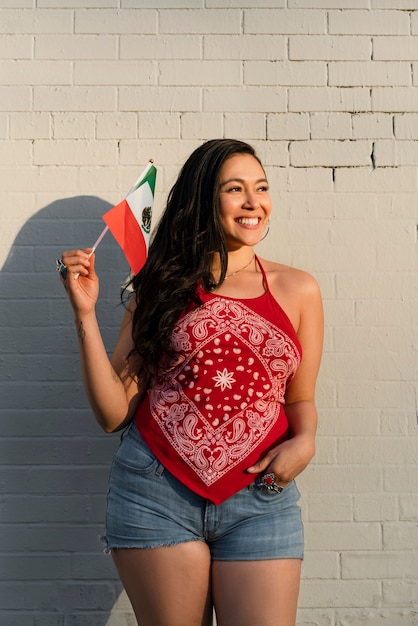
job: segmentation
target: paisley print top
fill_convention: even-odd
[[[264,278],[265,293],[260,297],[240,300],[198,290],[202,305],[188,312],[180,318],[172,334],[172,345],[177,356],[162,381],[149,391],[136,413],[136,424],[141,435],[160,462],[178,479],[196,493],[218,504],[252,482],[255,478],[245,470],[262,457],[266,451],[288,437],[288,424],[283,405],[287,385],[293,377],[301,361],[301,347],[292,324],[269,290],[265,273],[257,259]]]

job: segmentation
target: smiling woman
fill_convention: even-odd
[[[243,245],[251,247],[259,242],[266,227],[272,208],[268,185],[263,168],[255,156],[248,154],[237,154],[228,159],[222,167],[220,174],[220,183],[219,200],[221,221],[228,247],[229,252],[242,248]],[[232,270],[230,262],[227,269]]]
[[[295,477],[303,471],[314,454],[316,425],[315,385],[321,357],[323,321],[321,299],[316,281],[305,272],[257,257],[253,247],[263,238],[272,208],[265,172],[252,147],[242,141],[223,139],[206,142],[190,155],[169,195],[166,208],[151,241],[148,260],[132,283],[132,293],[110,365],[94,311],[99,287],[91,249],[67,251],[61,256],[68,273],[61,278],[74,310],[85,387],[96,418],[107,432],[126,427],[110,473],[105,543],[113,557],[140,624],[144,626],[210,626],[214,606],[219,626],[294,626],[303,553],[303,532]]]

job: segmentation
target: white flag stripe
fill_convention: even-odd
[[[153,203],[153,197],[151,189],[147,181],[142,185],[130,195],[126,197],[126,201],[128,204],[139,226],[145,235],[142,225],[142,212],[145,207],[152,207]]]

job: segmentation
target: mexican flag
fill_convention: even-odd
[[[151,161],[123,200],[103,215],[103,219],[122,249],[134,275],[138,273],[145,263],[147,257],[151,226],[152,211],[157,170]]]

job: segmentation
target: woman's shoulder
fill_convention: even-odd
[[[319,287],[317,280],[308,272],[298,268],[264,259],[259,260],[266,274],[270,288],[277,288],[283,290],[289,290],[303,294],[318,293]]]

